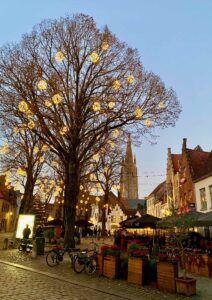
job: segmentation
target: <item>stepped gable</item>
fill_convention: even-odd
[[[194,149],[188,149],[187,147],[186,151],[191,172],[192,178],[192,179],[196,179],[200,177],[205,175],[210,172],[210,168],[209,168],[212,164],[212,157],[211,152],[207,152],[200,150],[195,150],[197,147]]]
[[[174,171],[174,173],[176,173],[180,171],[180,163],[182,155],[180,154],[171,154],[171,158]]]

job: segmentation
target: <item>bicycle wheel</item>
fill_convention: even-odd
[[[82,258],[78,256],[76,256],[73,263],[73,268],[76,273],[80,273],[84,271],[85,267],[85,258]]]
[[[96,273],[97,269],[97,262],[95,258],[91,258],[86,262],[85,266],[85,270],[88,275],[92,275]]]
[[[46,256],[46,262],[48,266],[53,267],[57,265],[58,264],[59,264],[58,254],[57,251],[53,250],[52,250],[48,252]]]

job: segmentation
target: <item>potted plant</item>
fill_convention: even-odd
[[[134,243],[133,243],[129,246],[128,251],[128,256],[129,254],[128,263],[128,282],[141,285],[143,284],[145,280],[144,275],[144,271],[145,267],[147,264],[147,259],[148,251],[146,250],[142,250],[138,244]]]
[[[102,256],[102,270],[103,275],[109,278],[118,278],[118,273],[120,258],[120,252],[119,248],[115,245],[111,245],[113,246],[104,246],[101,248]]]
[[[176,289],[175,278],[178,277],[178,257],[175,253],[171,252],[167,249],[166,250],[165,248],[163,252],[158,254],[157,272],[157,281],[158,287],[159,289],[174,293],[176,292]]]
[[[180,277],[176,276],[175,280],[176,284],[176,289],[177,293],[186,295],[187,296],[196,295],[196,280],[187,276],[186,265],[187,261],[186,252],[185,238],[190,228],[194,227],[199,215],[197,212],[188,212],[180,215],[174,215],[169,217],[165,220],[158,222],[158,227],[165,227],[170,228],[169,232],[169,236],[170,246],[178,248],[178,254],[180,258],[180,262],[183,273]],[[172,228],[177,227],[177,232]]]
[[[183,275],[179,277],[175,278],[177,293],[182,294],[187,296],[191,296],[196,294],[196,279],[188,277],[187,278],[186,261],[186,255],[185,248],[182,242],[182,237],[183,239],[184,233],[182,232],[175,236],[175,238],[179,246],[179,255],[181,258],[181,265],[183,273]]]

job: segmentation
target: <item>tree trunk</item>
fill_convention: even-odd
[[[26,214],[31,212],[32,210],[33,202],[33,198],[34,184],[32,176],[28,176],[27,179],[25,186],[24,194],[22,199],[21,201],[21,205],[19,213],[22,214]]]
[[[75,224],[76,210],[76,206],[78,201],[79,189],[79,170],[77,162],[72,158],[67,163],[65,171],[66,172],[65,177],[65,184],[64,205],[64,217],[65,231],[64,244],[74,248],[75,245],[74,237],[75,231]]]
[[[101,234],[103,238],[104,237],[107,236],[106,231],[106,207],[107,209],[106,205],[108,204],[109,196],[109,190],[106,190],[105,192],[103,204],[102,211],[102,230]]]

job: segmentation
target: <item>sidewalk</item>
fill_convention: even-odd
[[[98,291],[102,291],[106,294],[115,295],[122,299],[131,299],[160,300],[165,299],[169,300],[188,299],[187,297],[180,296],[180,295],[164,293],[158,290],[148,286],[143,287],[130,284],[123,280],[112,280],[102,277],[93,276],[91,277],[84,273],[80,274],[77,274],[71,269],[68,257],[65,257],[64,261],[57,266],[52,268],[48,267],[45,261],[45,256],[39,256],[33,259],[31,256],[21,252],[16,249],[10,250],[0,250],[0,264],[7,263],[12,265],[20,269],[24,269],[32,272],[37,273],[60,280],[60,281],[72,283],[78,286],[86,287],[87,288]],[[211,279],[192,275],[191,273],[191,277],[198,279],[197,280],[197,296],[188,298],[190,299],[203,300],[211,300],[212,296]],[[81,248],[88,246],[90,242],[90,239],[83,239],[82,242]],[[102,244],[108,242],[100,240],[98,244]]]

